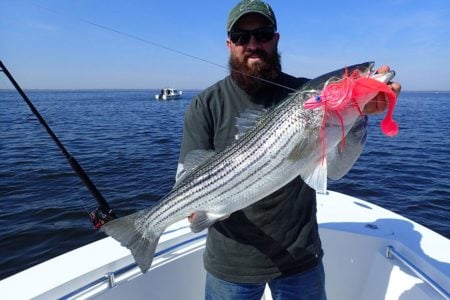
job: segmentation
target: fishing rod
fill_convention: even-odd
[[[71,15],[64,12],[49,8],[35,3],[31,4],[41,9],[45,10],[58,16],[62,16],[76,20],[79,22],[87,24],[105,31],[112,32],[112,33],[150,45],[154,47],[160,48],[173,53],[206,63],[222,69],[227,69],[230,67],[203,58],[183,51],[178,50],[172,47],[143,38],[133,34],[110,27],[82,18]],[[233,71],[245,76],[276,86],[289,90],[295,93],[297,90],[279,83],[256,76],[234,69]]]
[[[33,113],[58,147],[60,149],[73,170],[82,181],[99,205],[95,210],[89,213],[90,219],[96,229],[98,229],[107,222],[117,217],[105,199],[78,162],[66,149],[49,126],[45,120],[22,89],[0,59],[0,72],[3,72],[29,107]]]

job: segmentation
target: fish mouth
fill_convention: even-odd
[[[375,65],[375,62],[371,61],[372,62],[368,62],[367,74],[369,74],[369,77],[377,80],[384,83],[388,83],[389,82],[395,77],[396,73],[394,70],[390,70],[386,72],[382,73],[376,73],[376,70],[373,69]]]
[[[393,70],[389,70],[388,72],[382,73],[375,73],[370,75],[370,78],[372,78],[384,83],[387,83],[391,81],[395,76],[396,72]]]
[[[395,77],[396,73],[394,70],[390,70],[386,72],[382,73],[376,73],[376,70],[374,70],[375,65],[375,61],[370,61],[359,65],[358,69],[362,73],[360,74],[365,74],[369,77],[377,80],[384,83],[388,83],[389,82]]]

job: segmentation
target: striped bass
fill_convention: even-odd
[[[187,155],[185,162],[187,171],[177,182],[172,191],[153,206],[130,215],[110,221],[100,229],[131,250],[137,264],[144,273],[150,268],[156,247],[161,234],[170,225],[195,213],[191,226],[192,231],[197,232],[207,228],[217,221],[264,198],[282,187],[300,175],[304,181],[314,189],[323,189],[326,184],[326,159],[328,164],[336,162],[340,157],[338,153],[345,137],[360,116],[365,104],[372,99],[382,90],[389,98],[390,110],[387,117],[391,117],[396,96],[384,82],[391,80],[394,75],[393,71],[376,75],[372,73],[374,62],[367,62],[338,70],[321,76],[308,82],[298,91],[290,95],[278,105],[264,112],[246,132],[224,151],[217,153],[205,150],[197,150]],[[385,126],[390,127],[391,135],[395,134],[395,121],[386,118]],[[339,88],[345,92],[340,95]]]

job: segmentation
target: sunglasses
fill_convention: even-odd
[[[248,44],[252,35],[256,40],[257,42],[264,43],[272,40],[275,35],[275,29],[272,27],[261,27],[263,28],[259,28],[252,30],[238,30],[229,32],[229,37],[231,41],[235,44],[240,45],[244,45]]]

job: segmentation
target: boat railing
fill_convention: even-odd
[[[390,245],[386,247],[386,252],[385,256],[389,259],[394,259],[394,258],[398,260],[405,266],[418,276],[422,280],[443,297],[443,299],[450,300],[450,294],[440,285],[425,273],[422,271],[415,265],[404,256],[397,251],[396,251],[394,247]]]
[[[81,297],[89,297],[98,294],[99,292],[108,290],[116,286],[118,282],[121,282],[136,276],[139,276],[140,271],[136,264],[132,263],[122,268],[112,272],[109,272],[103,276],[93,280],[89,283],[59,298],[60,299],[71,299]],[[444,299],[450,300],[450,295],[442,286],[425,273],[418,267],[395,249],[392,245],[386,247],[385,257],[389,259],[396,259],[409,269],[434,290]],[[194,242],[205,237],[205,235],[201,235],[177,244],[162,250],[154,256],[160,256],[181,247],[186,244]]]
[[[95,279],[88,283],[75,290],[68,293],[58,298],[66,300],[70,299],[81,298],[89,298],[102,292],[115,287],[118,283],[123,282],[130,279],[142,274],[139,268],[136,263],[132,263],[117,270],[107,273],[99,278]],[[202,234],[181,242],[162,250],[157,252],[154,257],[156,258],[180,248],[188,244],[196,242],[205,238],[207,234]]]
[[[103,276],[85,285],[58,298],[59,300],[63,300],[74,299],[79,297],[83,298],[84,297],[88,298],[97,294],[101,292],[112,288],[116,286],[116,277],[120,276],[131,271],[134,274],[138,274],[139,270],[136,262],[129,265],[116,271],[107,273]],[[128,275],[127,278],[132,277],[132,275]]]

